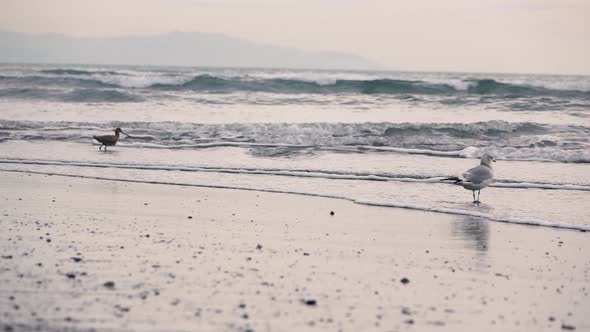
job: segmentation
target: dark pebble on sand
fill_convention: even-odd
[[[551,316],[547,319],[552,322],[556,320],[555,319],[553,316]]]
[[[108,281],[103,284],[104,287],[110,289],[114,289],[115,285],[116,284],[112,281]]]
[[[317,305],[317,301],[313,299],[308,299],[303,301],[305,305],[310,306],[315,306]]]
[[[82,258],[80,257],[71,257],[71,259],[75,262],[81,262],[82,260]]]
[[[194,218],[191,216],[186,217],[189,219],[190,219]]]
[[[257,250],[261,250],[262,249],[262,245],[261,244],[257,244],[256,248]]]
[[[2,256],[3,259],[11,259],[14,257],[11,255],[5,255],[7,256]]]
[[[332,216],[334,216],[335,212],[334,214],[334,211],[331,211],[330,214]]]
[[[575,330],[575,327],[571,325],[563,324],[562,323],[562,327],[561,325],[562,330]]]
[[[404,278],[401,279],[400,282],[405,285],[406,283],[407,285],[410,281],[409,279],[404,277]]]
[[[71,278],[69,279],[73,279],[77,276],[76,275],[75,273],[66,273],[66,275],[65,273],[66,277]]]
[[[405,321],[405,323],[410,325],[414,324],[414,320],[413,319],[409,319]]]
[[[119,310],[121,312],[128,312],[130,311],[130,307],[123,307],[119,305],[115,305],[115,308]]]

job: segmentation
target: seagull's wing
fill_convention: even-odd
[[[488,167],[483,165],[479,165],[465,172],[462,176],[462,180],[465,182],[470,182],[474,184],[479,184],[485,181],[493,179],[493,174],[492,170]]]

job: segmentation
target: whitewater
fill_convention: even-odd
[[[83,177],[98,179],[290,193],[346,199],[360,204],[431,211],[509,223],[590,231],[590,141],[590,76],[465,73],[447,73],[221,68],[145,67],[123,66],[0,64],[0,171]],[[476,164],[484,152],[496,157],[496,183],[482,192],[483,205],[471,205],[470,192],[439,180],[456,174]],[[130,134],[108,153],[100,152],[92,135],[111,133],[118,126]]]

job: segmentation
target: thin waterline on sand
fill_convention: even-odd
[[[238,174],[265,175],[297,177],[320,178],[326,179],[341,180],[374,181],[385,181],[415,183],[428,183],[435,184],[454,185],[454,184],[442,181],[445,177],[439,176],[424,178],[405,177],[403,176],[398,177],[394,176],[373,174],[362,174],[331,172],[327,172],[319,170],[283,169],[229,168],[206,166],[177,166],[155,165],[127,164],[115,164],[84,162],[78,162],[53,160],[0,159],[0,164],[46,165],[55,166],[89,167],[98,168],[132,169],[143,170],[155,170],[189,172],[208,172]],[[582,191],[590,191],[590,186],[584,185],[543,183],[523,182],[498,182],[490,184],[490,187],[517,189],[565,190]]]
[[[406,209],[418,211],[456,215],[472,216],[478,218],[504,223],[531,226],[537,226],[558,229],[586,232],[590,232],[590,226],[563,224],[557,224],[541,220],[528,220],[516,218],[499,218],[485,213],[471,212],[453,209],[427,207],[407,204],[400,204],[384,202],[377,202],[332,195],[279,190],[215,185],[203,184],[194,184],[160,181],[152,181],[90,176],[70,174],[20,170],[14,169],[2,169],[0,172],[7,172],[31,174],[87,179],[133,183],[163,185],[206,188],[236,190],[282,194],[287,194],[304,196],[345,200],[359,205]]]

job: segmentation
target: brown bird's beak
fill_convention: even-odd
[[[131,136],[121,130],[121,133],[127,136],[127,137],[131,137]]]

